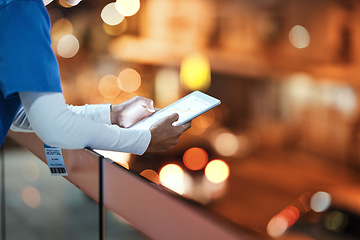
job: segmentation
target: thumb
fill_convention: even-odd
[[[178,113],[174,113],[166,117],[166,121],[170,122],[171,123],[176,122],[179,118],[179,117]]]

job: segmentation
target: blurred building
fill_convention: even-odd
[[[52,23],[53,48],[58,57],[61,71],[64,94],[69,104],[101,103],[109,102],[115,105],[138,95],[154,99],[156,107],[163,107],[194,90],[201,90],[222,100],[221,105],[193,121],[191,130],[182,137],[178,146],[164,154],[151,154],[141,157],[127,156],[126,164],[129,169],[145,176],[150,171],[159,182],[186,197],[204,204],[208,209],[235,223],[270,235],[280,239],[355,239],[360,225],[360,185],[358,181],[360,169],[360,118],[358,93],[360,74],[360,2],[352,0],[166,0],[127,1],[128,5],[124,5],[124,1],[83,1],[73,7],[63,0],[47,4]],[[161,172],[167,164],[177,165],[184,176],[184,186],[179,189],[161,181]],[[229,172],[221,181],[214,183],[206,175],[206,168],[214,160],[219,160],[229,167]],[[202,167],[192,169],[184,160],[192,154],[196,160],[205,155]],[[319,191],[321,203],[329,205],[321,211],[315,211],[312,204]],[[277,215],[286,219],[285,228],[274,226],[272,221]]]

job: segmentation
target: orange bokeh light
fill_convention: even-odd
[[[160,184],[160,181],[159,176],[155,171],[150,169],[147,169],[143,171],[139,174],[142,176],[157,184]]]
[[[296,207],[291,205],[289,206],[288,206],[278,214],[272,218],[269,222],[267,226],[267,231],[270,236],[275,237],[275,238],[280,236],[289,228],[295,223],[297,222],[300,217],[300,210]]]
[[[208,155],[204,149],[196,147],[194,147],[189,149],[184,153],[183,158],[183,162],[186,167],[191,170],[199,170],[205,167],[208,161]]]
[[[294,224],[299,218],[300,217],[300,213],[299,209],[294,206],[289,206],[284,209],[284,210],[279,213],[279,215],[284,217],[287,221],[288,226],[286,227],[288,228]]]

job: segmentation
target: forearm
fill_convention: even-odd
[[[86,105],[78,106],[68,105],[69,110],[74,113],[82,116],[88,119],[92,119],[92,120],[110,125],[111,125],[110,112],[110,104],[96,104],[92,105],[84,104]]]
[[[69,110],[74,113],[82,116],[86,118],[90,119],[110,125],[111,125],[110,114],[110,104],[99,104],[91,105],[85,104],[87,105],[78,106],[68,105]],[[23,106],[22,106],[16,115],[14,120],[11,126],[11,130],[15,131],[16,132],[34,132],[25,112]]]
[[[78,114],[73,113],[65,103],[64,99],[61,93],[45,93],[23,92],[19,94],[30,123],[35,132],[43,141],[49,145],[70,149],[89,147],[93,148],[142,154],[147,148],[150,141],[151,135],[149,131],[138,131],[120,128],[114,125],[109,125],[96,121],[92,119],[88,119]]]

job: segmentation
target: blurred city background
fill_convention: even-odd
[[[153,99],[156,107],[161,108],[195,90],[203,91],[221,100],[222,104],[192,121],[192,128],[181,137],[178,145],[166,153],[145,155],[140,157],[123,153],[99,152],[129,169],[173,191],[181,197],[200,203],[208,211],[237,225],[260,232],[276,239],[313,240],[357,239],[360,234],[360,113],[358,94],[360,74],[360,1],[350,0],[122,0],[72,1],[58,0],[47,5],[52,24],[52,44],[60,65],[63,91],[68,104],[78,105],[104,103],[118,104],[138,95]],[[30,169],[37,161],[7,140],[6,144],[11,154],[19,153],[18,157],[5,157],[6,166],[15,171],[6,170],[6,194],[16,212],[21,217],[30,212],[34,216],[43,216],[38,225],[38,231],[50,232],[47,236],[39,235],[33,239],[56,239],[48,236],[59,227],[67,234],[66,239],[95,239],[97,205],[61,178],[56,180],[68,185],[58,200],[59,209],[56,217],[47,216],[46,198],[56,192],[49,179],[44,190],[41,177],[30,181],[11,165],[18,160],[18,168],[23,168],[19,161],[30,158],[24,168]],[[121,217],[108,214],[108,239],[147,239],[139,233],[131,229]],[[27,217],[11,218],[8,223],[8,234],[16,234],[16,226],[37,225],[35,221]],[[71,227],[65,226],[71,219],[70,209],[78,209],[78,218]],[[41,221],[50,222],[54,219],[61,223],[42,228]],[[89,211],[95,214],[91,228],[81,216],[89,221]],[[34,191],[38,201],[27,203],[27,196],[34,200]],[[15,184],[13,180],[22,177],[22,183]]]

